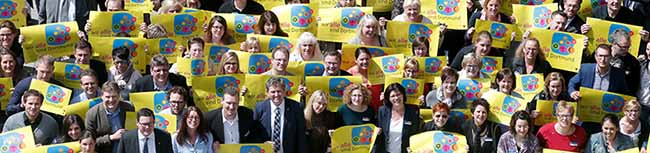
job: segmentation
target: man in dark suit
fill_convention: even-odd
[[[62,62],[81,64],[89,65],[89,68],[95,71],[97,79],[98,80],[100,85],[105,83],[107,80],[108,76],[108,72],[104,63],[98,60],[92,59],[93,51],[92,45],[87,41],[82,39],[80,39],[74,46],[74,52],[72,56],[68,57],[63,57],[66,59],[61,59]]]
[[[39,57],[39,58],[36,62],[36,74],[32,76],[22,79],[15,87],[10,100],[7,106],[6,111],[7,116],[10,116],[21,111],[24,111],[24,107],[20,106],[21,100],[22,95],[23,97],[23,93],[29,89],[33,78],[34,79],[43,81],[61,86],[64,84],[60,82],[53,78],[54,72],[54,58],[49,55],[44,55]],[[54,118],[57,119],[57,117]],[[18,66],[20,65],[15,65]]]
[[[285,97],[286,92],[284,79],[276,77],[271,77],[266,83],[266,87],[268,99],[258,103],[255,108],[254,115],[254,119],[262,124],[266,133],[266,140],[271,140],[273,143],[274,152],[279,153],[302,153],[307,152],[306,144],[305,125],[305,121],[303,112],[298,103]]]
[[[118,148],[118,153],[173,153],[172,145],[171,135],[162,130],[154,128],[155,121],[154,114],[152,110],[147,108],[143,108],[138,111],[137,116],[137,129],[126,132],[123,136],[119,143]]]
[[[260,134],[264,131],[259,123],[253,119],[253,111],[245,107],[239,107],[239,92],[234,88],[226,88],[224,91],[223,100],[221,101],[222,107],[207,113],[204,120],[208,122],[207,123],[216,143],[225,144],[254,143],[260,143],[270,138],[264,138],[267,134]]]
[[[108,81],[102,87],[102,97],[103,102],[92,107],[86,114],[86,119],[85,123],[87,130],[91,131],[97,136],[96,141],[96,150],[100,153],[111,153],[117,149],[117,145],[125,130],[124,130],[127,111],[132,112],[134,111],[134,107],[124,101],[120,101],[119,87],[116,82]]]
[[[153,56],[150,63],[151,67],[150,68],[151,74],[144,76],[136,81],[135,86],[133,89],[133,92],[163,91],[168,91],[174,86],[179,86],[185,88],[188,92],[189,89],[186,83],[186,80],[184,76],[169,73],[169,64],[167,59],[162,55],[158,54],[158,55]],[[191,97],[188,102],[188,106],[195,106]]]
[[[322,76],[351,76],[351,74],[346,71],[340,69],[341,61],[342,60],[341,56],[342,56],[340,52],[336,51],[326,51],[323,58],[323,62],[325,66],[325,71]]]
[[[567,18],[567,23],[565,28],[566,32],[576,33],[581,34],[583,34],[582,27],[585,23],[577,14],[580,9],[580,7],[582,0],[564,0],[560,2],[560,7],[565,14],[566,12]],[[586,31],[583,32],[586,33]]]

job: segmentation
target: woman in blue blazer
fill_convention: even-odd
[[[416,106],[405,104],[406,99],[405,88],[396,82],[387,87],[384,93],[383,106],[379,107],[378,120],[378,126],[382,129],[378,138],[377,139],[373,152],[378,153],[399,153],[397,152],[406,153],[406,149],[409,145],[409,137],[418,133],[423,124],[422,120],[419,116],[418,107]]]

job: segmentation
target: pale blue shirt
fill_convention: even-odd
[[[177,142],[177,132],[172,135],[172,139],[173,151],[175,153],[212,153],[213,151],[212,145],[213,141],[213,139],[212,134],[206,133],[205,135],[207,139],[208,140],[202,139],[204,138],[200,136],[195,140],[194,145],[190,144],[190,140],[186,139],[185,141],[186,141],[184,145],[179,145],[181,144]]]

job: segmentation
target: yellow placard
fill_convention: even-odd
[[[386,38],[388,46],[396,48],[407,48],[410,50],[412,47],[412,42],[416,40],[419,37],[426,37],[430,44],[429,49],[429,55],[437,55],[438,46],[439,42],[440,34],[439,25],[430,24],[410,23],[406,22],[388,21],[386,29]],[[405,31],[408,26],[408,33]]]
[[[370,7],[350,7],[346,8],[330,8],[320,9],[318,17],[319,17],[318,26],[318,39],[321,40],[336,42],[341,42],[345,43],[354,38],[357,32],[356,30],[359,24],[361,19],[364,15],[373,13],[373,9]]]
[[[21,128],[20,128],[9,131],[7,131],[0,133],[0,142],[3,142],[3,146],[5,146],[7,152],[21,152],[22,150],[26,150],[27,148],[31,148],[35,147],[35,142],[34,137],[31,126],[26,126]]]
[[[269,153],[273,152],[273,148],[272,144],[268,143],[260,143],[256,144],[220,144],[219,151],[219,152],[228,153]]]
[[[340,66],[342,70],[346,70],[354,66],[355,64],[355,53],[358,48],[362,47],[366,47],[371,54],[371,57],[378,57],[387,55],[402,54],[408,55],[412,54],[410,50],[410,49],[406,51],[404,49],[394,48],[381,47],[371,46],[356,45],[348,44],[344,43],[342,46],[342,61],[341,66]]]
[[[41,110],[52,113],[60,115],[64,115],[63,107],[68,105],[72,95],[72,91],[70,89],[46,82],[40,80],[32,79],[29,89],[33,89],[38,91],[43,94],[45,98],[41,107]]]
[[[149,12],[153,11],[153,2],[150,0],[124,0],[124,6],[126,10],[133,11]]]
[[[89,23],[92,23],[92,30],[88,32],[88,36],[111,37],[115,36],[118,34],[127,34],[130,36],[138,36],[139,29],[144,20],[143,13],[136,11],[127,11],[105,12],[91,11]],[[112,20],[106,20],[110,18]]]
[[[375,12],[391,12],[393,8],[393,1],[395,0],[365,0],[366,2],[366,6],[372,7]],[[362,3],[358,0],[357,0],[357,4],[361,5],[360,4]],[[424,4],[423,2],[422,4]]]
[[[511,6],[514,4],[529,5],[533,5],[550,4],[554,2],[551,0],[502,0],[501,2],[501,6],[499,9],[499,11],[509,16],[512,15],[513,11],[513,7]]]
[[[421,3],[422,4],[421,9],[422,14],[433,21],[435,21],[447,24],[448,28],[458,30],[463,30],[468,28],[467,9],[467,3],[460,0],[422,0]]]
[[[12,88],[14,88],[13,86],[13,82],[11,77],[7,77],[5,78],[0,78],[0,109],[2,110],[6,110],[7,106],[8,103],[11,97]]]
[[[231,50],[229,47],[225,46],[221,46],[216,44],[209,43],[205,44],[204,51],[208,56],[207,62],[208,60],[208,65],[214,65],[215,67],[210,68],[209,67],[208,72],[212,72],[216,73],[216,65],[217,67],[220,63],[223,55],[227,52]]]
[[[424,78],[426,83],[433,83],[435,82],[435,78],[436,76],[440,76],[443,68],[447,65],[447,61],[445,56],[438,56],[436,57],[419,57],[415,58],[418,60],[419,66],[419,70],[423,73],[419,74]]]
[[[634,148],[626,149],[628,150],[617,151],[617,153],[640,153],[640,150],[636,147],[632,147]]]
[[[145,48],[144,46],[148,44],[148,41],[157,40],[157,39],[148,40],[143,38],[125,37],[89,37],[89,41],[92,45],[97,47],[93,48],[95,58],[105,63],[108,69],[112,66],[112,50],[116,48],[124,46],[129,48],[130,53],[129,58],[133,65],[135,69],[141,72],[145,72],[146,66],[149,62],[148,60],[151,59],[151,56],[147,56],[147,54],[157,51],[155,47],[159,45],[153,46],[149,44],[149,52],[145,53]],[[112,47],[106,47],[110,45]]]
[[[175,133],[177,128],[177,117],[176,115],[168,114],[159,114],[155,113],[154,116],[154,128],[166,131],[169,133]],[[125,129],[128,130],[137,130],[137,113],[135,112],[126,112]]]
[[[506,49],[510,48],[511,40],[512,33],[518,31],[516,26],[512,24],[509,24],[497,22],[485,20],[481,20],[477,19],[476,22],[475,27],[477,32],[485,31],[489,32],[492,38],[492,47]],[[473,35],[473,40],[475,41],[479,36],[480,35],[477,34]],[[518,46],[513,46],[516,47]]]
[[[283,0],[254,0],[263,6],[266,10],[271,10],[271,8],[272,8],[285,5],[285,1]]]
[[[252,37],[253,37],[257,38],[260,44],[260,51],[263,53],[271,53],[273,49],[277,48],[282,47],[289,49],[291,51],[293,51],[294,44],[293,44],[291,39],[287,37],[273,36],[269,35],[249,34],[248,33],[247,38]]]
[[[180,37],[186,39],[196,36],[203,36],[203,24],[209,21],[209,15],[201,11],[197,12],[186,13],[166,14],[151,14],[151,24],[159,24],[163,26],[167,31],[168,37]]]
[[[558,3],[550,3],[552,4],[532,5],[534,6],[528,5],[522,5],[516,4],[512,5],[513,11],[518,13],[513,14],[516,19],[516,24],[518,28],[517,36],[515,37],[517,41],[521,41],[522,35],[527,29],[532,28],[540,28],[545,29],[550,26],[552,12],[558,10]]]
[[[479,99],[482,95],[482,93],[484,93],[489,90],[490,83],[490,79],[479,79],[475,80],[469,79],[459,79],[457,83],[457,88],[464,94],[465,98],[468,102],[472,102],[477,99]]]
[[[511,116],[517,111],[521,110],[525,110],[528,103],[522,99],[511,96],[497,91],[487,92],[481,97],[487,100],[490,105],[490,111],[488,116],[488,120],[505,125],[510,125]]]
[[[372,60],[368,68],[368,79],[369,83],[374,85],[377,84],[383,84],[385,81],[385,76],[393,75],[397,75],[402,76],[403,64],[400,64],[404,61],[404,57],[401,53],[396,55],[392,55],[377,57],[372,58]]]
[[[85,119],[87,111],[96,105],[101,103],[104,101],[100,98],[93,98],[95,99],[91,99],[73,104],[62,107],[65,115],[76,114]]]
[[[489,74],[491,77],[496,75],[502,68],[503,64],[503,57],[489,56],[482,56],[481,62],[482,60],[482,65],[481,72],[484,73]]]
[[[151,59],[152,56],[159,54],[165,56],[169,63],[175,63],[178,56],[179,56],[183,53],[177,48],[180,46],[187,46],[184,39],[179,37],[172,37],[170,38],[146,39],[146,45],[148,46],[148,50],[146,53],[147,55],[145,59]]]
[[[318,23],[317,22],[316,17],[318,9],[316,9],[315,5],[305,4],[297,4],[285,5],[284,4],[274,7],[264,7],[267,8],[273,8],[272,11],[277,14],[280,24],[280,28],[288,34],[291,39],[296,39],[304,32],[309,32],[316,35]],[[280,0],[278,1],[284,1]]]
[[[35,61],[39,56],[44,55],[51,55],[55,57],[66,56],[71,54],[71,51],[73,51],[74,45],[79,39],[77,33],[79,30],[76,22],[60,22],[58,23],[45,24],[23,27],[20,28],[21,33],[24,37],[24,41],[22,45],[24,53],[25,63],[29,63]]]
[[[555,112],[558,103],[560,103],[558,101],[538,100],[536,102],[536,110],[539,111],[537,118],[535,118],[535,125],[540,126],[545,125],[543,124],[555,122],[557,118],[556,115],[556,110]],[[575,108],[577,108],[577,104],[574,102],[567,103]]]
[[[79,152],[81,149],[80,143],[76,141],[72,141],[72,142],[57,144],[48,145],[31,148],[27,148],[27,149],[21,151],[21,152],[30,153],[50,153],[54,152],[59,153],[72,153]]]
[[[537,74],[516,75],[516,88],[513,90],[518,93],[519,93],[523,96],[526,101],[530,101],[539,93],[543,91],[545,87],[544,84],[544,78],[543,74],[535,73]]]
[[[413,152],[437,152],[452,153],[450,152],[459,153],[466,153],[470,150],[467,150],[468,146],[467,141],[464,135],[459,133],[440,131],[430,131],[414,135],[409,138],[410,142],[410,147]]]
[[[0,21],[10,21],[15,24],[16,27],[22,27],[26,26],[26,12],[25,2],[27,1],[19,0],[2,0],[4,1],[0,1],[0,6],[2,6],[0,10]]]
[[[239,65],[240,70],[246,74],[261,74],[267,71],[271,70],[272,66],[271,65],[271,53],[253,53],[243,52],[237,51],[236,54],[238,55],[238,59],[240,63],[240,67]]]
[[[222,13],[218,13],[214,15],[217,15],[222,16],[227,22],[228,31],[232,34],[236,42],[241,42],[245,41],[247,37],[245,36],[248,34],[253,34],[257,25],[257,22],[259,18],[259,16],[248,15],[244,14],[228,13],[229,14]]]
[[[194,98],[194,102],[199,109],[204,112],[208,112],[215,109],[221,107],[220,103],[224,95],[225,89],[229,87],[235,88],[239,93],[244,86],[245,76],[242,74],[237,74],[235,75],[221,75],[205,77],[198,77],[192,80],[194,85],[193,88]],[[240,105],[246,106],[244,101],[240,101]],[[249,106],[254,106],[255,103],[248,105]],[[248,108],[254,108],[250,107]]]
[[[577,153],[575,152],[566,151],[558,150],[544,148],[543,151],[543,153]]]
[[[158,114],[163,113],[167,114],[171,114],[171,106],[167,98],[166,99],[167,93],[164,91],[157,91],[155,92],[147,92],[129,93],[130,100],[131,100],[134,106],[135,110],[139,110],[143,108],[147,108],[152,109],[154,113]]]
[[[361,76],[318,76],[316,77],[306,77],[306,85],[311,92],[318,90],[324,91],[327,96],[328,100],[328,110],[336,112],[339,106],[343,105],[343,97],[345,89],[348,85],[358,83],[362,83],[362,79]]]
[[[243,99],[245,106],[249,108],[254,108],[255,104],[262,101],[266,100],[267,96],[267,92],[266,88],[263,84],[264,84],[270,79],[271,75],[259,75],[249,74],[245,76],[245,81],[244,85],[249,89]],[[300,84],[301,76],[274,76],[277,77],[281,77],[284,82],[286,93],[286,97],[295,101],[300,101],[300,94],[298,94],[298,89]]]
[[[389,76],[385,77],[384,89],[386,89],[390,84],[395,83],[401,84],[405,89],[406,94],[404,98],[406,99],[406,104],[418,105],[419,106],[420,105],[419,96],[423,96],[425,81],[422,79],[412,79],[406,78],[399,76]]]
[[[338,4],[339,0],[320,0],[316,2],[312,2],[312,3],[316,3],[318,6],[318,8],[332,8]]]
[[[632,99],[637,99],[633,96],[626,95],[609,92],[587,88],[581,87],[579,92],[580,92],[581,97],[578,102],[577,113],[580,120],[588,122],[593,122],[600,123],[603,117],[607,114],[614,114],[620,117],[623,116],[623,109],[625,102]]]
[[[331,139],[331,143],[332,153],[365,153],[370,152],[373,147],[379,131],[375,125],[369,124],[365,124],[361,125],[357,125],[345,126],[335,129],[333,133]]]
[[[635,44],[640,44],[641,40],[641,36],[639,33],[644,27],[627,24],[609,21],[588,17],[585,23],[592,27],[590,31],[585,35],[590,38],[589,43],[588,50],[590,54],[594,51],[599,44],[610,44],[614,41],[612,36],[617,29],[621,29],[625,31],[629,34],[630,38],[630,44],[632,44],[629,49],[630,54],[636,57],[638,56],[639,45]]]
[[[204,58],[188,58],[178,57],[176,62],[178,70],[178,73],[186,78],[187,78],[186,81],[188,86],[192,86],[192,80],[196,77],[207,76],[208,71],[210,66],[206,61],[207,61],[207,56]]]
[[[574,72],[578,72],[581,62],[583,52],[585,44],[584,43],[585,36],[583,35],[544,29],[533,28],[531,31],[531,37],[537,38],[539,41],[541,50],[545,53],[546,60],[548,61],[553,68]]]
[[[89,69],[89,65],[83,64],[66,63],[62,62],[55,62],[54,65],[54,78],[62,82],[64,86],[77,89],[81,89],[81,82],[80,80],[82,71],[87,70]]]
[[[303,77],[312,76],[322,76],[325,71],[325,64],[321,61],[303,61],[299,62],[289,62],[289,66],[288,64],[287,69],[288,72],[297,76],[305,76]],[[305,78],[301,78],[302,81]]]

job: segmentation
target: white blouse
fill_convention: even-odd
[[[401,151],[402,139],[402,135],[403,123],[404,119],[402,116],[402,118],[395,122],[391,121],[390,126],[389,135],[388,133],[389,139],[390,140],[386,142],[387,144],[387,148],[386,148],[389,153],[400,153]]]

